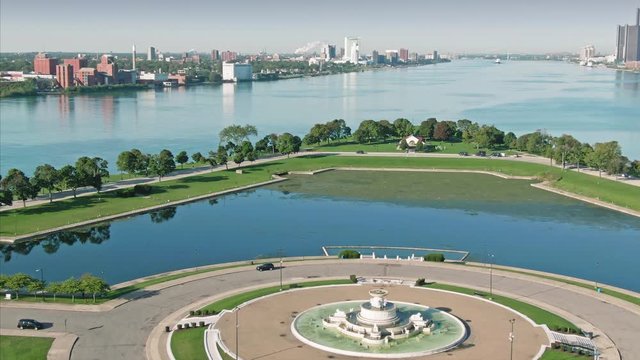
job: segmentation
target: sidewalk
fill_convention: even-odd
[[[47,355],[47,360],[70,360],[72,349],[79,337],[70,333],[53,332],[29,330],[1,329],[0,327],[0,336],[41,337],[48,337],[55,338]]]

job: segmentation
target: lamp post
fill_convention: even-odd
[[[509,321],[511,324],[511,331],[509,335],[510,347],[510,360],[513,360],[513,345],[515,336],[514,333],[514,324],[516,320],[515,319],[510,319]]]
[[[492,254],[487,255],[489,256],[490,272],[490,294],[489,299],[492,299],[492,268],[494,255]]]
[[[283,264],[283,256],[282,249],[279,249],[278,252],[280,259],[279,268],[280,286],[280,290],[278,291],[282,291],[283,289],[283,283],[282,285],[283,280],[282,276]]]
[[[595,288],[596,292],[599,292],[597,277],[597,270],[599,263],[597,262],[595,263],[596,271],[596,275],[594,277],[596,278],[595,283]]]
[[[40,269],[36,269],[36,272],[40,272],[41,278],[41,283],[44,289],[44,272],[43,268],[38,268]],[[44,293],[42,294],[43,296],[43,301],[45,301],[44,298]]]

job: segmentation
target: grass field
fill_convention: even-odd
[[[24,360],[47,360],[47,354],[54,340],[54,338],[17,336],[0,336],[0,359],[5,360],[17,359]]]
[[[560,350],[552,349],[547,349],[543,355],[539,360],[578,360],[582,359],[583,360],[591,359],[594,357],[584,355],[580,355],[573,353],[568,352],[564,352]]]
[[[396,152],[401,153],[404,151],[397,148],[400,139],[394,139],[387,141],[368,144],[360,144],[354,141],[334,142],[327,144],[304,145],[305,148],[312,148],[317,151],[325,151],[348,152],[363,151],[371,153],[376,152]],[[493,150],[485,148],[476,149],[474,145],[462,142],[431,141],[427,141],[428,145],[436,146],[440,148],[433,153],[456,154],[462,152],[466,152],[470,155],[482,150],[489,154],[495,152],[504,152],[510,154],[515,152],[511,150]]]
[[[204,345],[204,333],[207,327],[199,327],[195,328],[174,331],[171,340],[171,350],[176,360],[208,360]]]
[[[545,324],[551,329],[572,329],[574,332],[579,333],[579,328],[567,320],[550,312],[530,304],[510,298],[494,294],[493,293],[492,300],[493,301],[513,309],[525,315],[538,324]],[[473,289],[444,284],[435,283],[424,286],[424,287],[451,291],[471,295],[476,295],[482,292]]]
[[[542,176],[547,172],[560,179],[552,185],[561,189],[640,211],[640,188],[625,184],[588,175],[571,172],[538,164],[492,159],[460,158],[367,157],[349,156],[313,156],[276,161],[244,168],[244,174],[237,174],[233,171],[219,171],[176,180],[153,183],[154,190],[149,197],[118,198],[113,192],[93,195],[25,208],[0,212],[0,236],[15,236],[89,220],[99,219],[107,216],[164,204],[175,201],[235,188],[269,180],[272,174],[296,170],[306,171],[332,167],[422,168],[481,170],[520,176]]]

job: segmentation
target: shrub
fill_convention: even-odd
[[[358,259],[360,258],[360,254],[358,251],[352,250],[347,250],[349,249],[345,250],[342,250],[339,254],[339,258],[344,259]]]
[[[424,286],[426,282],[424,278],[418,278],[415,283],[415,286]]]
[[[202,312],[200,311],[202,310],[196,310],[195,313],[196,316],[200,316]]]
[[[207,309],[203,310],[203,315],[207,316],[208,314],[209,316],[209,311],[210,310]]]
[[[138,195],[144,195],[142,196],[150,195],[152,191],[152,186],[150,185],[142,184],[138,184],[133,187],[133,191]]]
[[[289,285],[289,289],[293,289],[301,287],[300,286],[300,285],[296,283],[293,283]]]
[[[125,198],[134,197],[136,194],[133,188],[122,188],[124,189],[119,189],[115,191],[116,196],[123,198]]]
[[[185,323],[184,326],[185,329],[189,329],[190,328],[190,324],[189,323]]]
[[[441,253],[432,253],[424,256],[424,260],[426,261],[439,262],[444,262],[445,258],[443,254]]]
[[[350,281],[353,283],[357,283],[358,280],[357,279],[356,275],[352,274],[351,276],[350,274]]]
[[[204,321],[200,321],[199,324],[200,327],[204,327],[205,326],[205,322]]]
[[[183,328],[182,324],[178,324],[177,326],[177,330],[181,330]]]
[[[167,332],[167,333],[171,331],[170,327],[169,326],[165,326],[165,332]]]
[[[191,310],[190,312],[189,310],[189,316],[194,316],[195,315],[195,311]]]

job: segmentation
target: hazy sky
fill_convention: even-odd
[[[92,0],[0,0],[0,51],[53,51],[122,52],[129,51],[133,42],[142,53],[151,45],[162,51],[175,52],[193,49],[204,52],[214,49],[239,51],[245,53],[263,50],[270,52],[291,52],[309,42],[320,41],[341,45],[345,35],[360,36],[362,51],[408,48],[412,51],[425,52],[437,49],[443,52],[535,52],[576,51],[584,45],[593,44],[598,52],[612,53],[615,46],[617,24],[634,23],[639,0],[387,0],[329,0],[317,1],[263,0],[227,1],[207,0],[113,0],[96,2]]]

